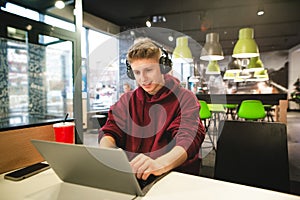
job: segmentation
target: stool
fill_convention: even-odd
[[[273,116],[272,112],[275,110],[272,105],[264,105],[265,111],[266,111],[266,115],[268,122],[274,122]]]
[[[207,104],[213,116],[212,115],[214,122],[214,131],[218,132],[217,131],[217,120],[219,123],[220,119],[220,115],[223,116],[226,114],[225,111],[224,106],[221,104]]]
[[[226,118],[228,119],[229,114],[233,120],[235,120],[236,112],[238,105],[239,104],[223,104],[223,105],[226,110]]]

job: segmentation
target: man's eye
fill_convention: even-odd
[[[148,69],[145,71],[149,72],[153,70],[152,69]]]
[[[138,71],[134,71],[135,76],[136,75],[139,75],[141,73]]]

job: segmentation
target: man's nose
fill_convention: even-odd
[[[140,77],[142,81],[148,80],[147,79],[147,73],[143,71],[144,72],[142,72]]]

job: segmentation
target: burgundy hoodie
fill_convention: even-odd
[[[176,145],[184,148],[189,158],[180,166],[175,170],[181,172],[198,175],[200,168],[200,163],[199,150],[205,136],[204,128],[199,117],[199,103],[196,97],[192,92],[181,87],[178,79],[170,75],[164,75],[165,81],[165,86],[160,89],[155,95],[151,95],[146,92],[140,86],[136,90],[123,94],[119,101],[112,105],[109,111],[107,122],[99,131],[99,142],[103,134],[112,136],[115,139],[117,146],[125,150],[130,160],[139,153],[143,153],[154,159],[168,152]]]

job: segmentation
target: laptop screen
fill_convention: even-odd
[[[82,145],[70,144],[53,142],[38,140],[32,140],[32,142],[36,148],[59,177],[62,181],[75,184],[83,185],[106,190],[141,196],[145,195],[145,192],[141,188],[132,170],[125,152],[121,149],[104,148],[90,147]],[[146,190],[150,190],[148,186]]]

